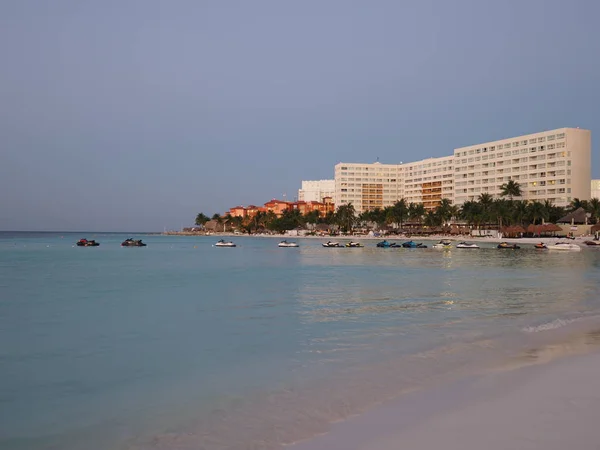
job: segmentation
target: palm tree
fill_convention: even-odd
[[[223,219],[220,214],[216,213],[212,216],[211,220],[215,221],[219,225],[223,224]]]
[[[408,207],[405,199],[401,199],[394,204],[392,208],[392,216],[395,223],[399,224],[400,228],[402,228],[405,219],[408,213]]]
[[[335,222],[339,225],[343,232],[351,232],[356,221],[356,214],[354,206],[350,203],[339,206],[335,214]]]
[[[208,216],[207,216],[201,212],[201,213],[198,214],[195,219],[195,225],[202,226],[203,226],[210,220]]]
[[[426,211],[424,205],[421,203],[410,203],[408,206],[408,216],[409,216],[411,220],[415,220],[419,223],[421,223]]]
[[[569,206],[570,210],[574,211],[580,208],[588,209],[588,201],[584,200],[580,200],[579,198],[574,198],[571,202]]]
[[[512,210],[514,222],[519,225],[523,225],[523,223],[528,214],[527,202],[523,201],[517,201],[512,204]]]
[[[479,195],[478,201],[481,206],[481,218],[483,223],[489,223],[492,217],[492,209],[494,200],[491,194],[485,192]]]
[[[537,221],[542,219],[547,220],[548,214],[542,203],[537,201],[532,201],[527,206],[528,211],[528,215],[534,226],[537,222]]]
[[[305,223],[314,224],[318,222],[320,216],[320,212],[317,210],[313,210],[304,215],[304,219]]]
[[[436,211],[433,210],[428,210],[425,215],[425,217],[424,222],[426,226],[434,227],[432,226],[438,226],[442,224],[442,219],[437,209]]]
[[[588,206],[587,210],[591,215],[591,217],[597,224],[600,220],[600,199],[596,198],[593,198],[588,201]]]
[[[231,223],[233,227],[234,228],[238,230],[241,228],[242,228],[243,222],[243,218],[240,216],[233,216],[231,219]]]
[[[454,211],[453,210],[453,206],[449,199],[444,198],[440,201],[440,205],[436,208],[436,212],[441,220],[442,223],[447,223],[452,219]]]
[[[223,232],[225,232],[226,225],[229,223],[230,225],[232,218],[233,218],[229,212],[228,212],[223,219]]]
[[[501,185],[501,196],[506,197],[508,196],[510,200],[513,200],[513,197],[519,197],[522,195],[522,191],[521,187],[519,183],[513,180],[509,180],[508,182]]]
[[[512,221],[512,202],[508,200],[502,199],[496,199],[492,207],[492,215],[494,216],[498,223],[499,228],[502,228],[504,224],[510,225]]]
[[[461,217],[470,225],[477,225],[477,229],[481,221],[482,211],[482,207],[478,202],[474,201],[467,201],[462,205],[461,212]]]

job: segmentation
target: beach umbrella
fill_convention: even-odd
[[[559,226],[555,224],[544,224],[543,227],[543,231],[546,232],[555,232],[562,231],[562,228]]]

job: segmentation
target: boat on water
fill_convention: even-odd
[[[287,248],[292,248],[299,247],[299,244],[295,242],[289,242],[285,240],[282,240],[278,245],[278,247]]]
[[[231,248],[232,247],[236,247],[236,244],[230,241],[226,241],[222,239],[213,245],[216,247],[227,247]]]
[[[400,247],[400,245],[396,243],[390,243],[389,241],[385,240],[384,241],[378,242],[376,245],[377,247],[382,248],[395,248]]]
[[[533,246],[537,249],[547,249],[548,247],[542,242],[538,243],[537,243]]]
[[[552,245],[547,246],[548,250],[559,251],[581,251],[581,247],[579,245],[565,242],[559,242]]]
[[[468,243],[463,241],[463,242],[458,243],[456,246],[456,248],[465,249],[478,249],[480,248],[477,244],[473,243]]]
[[[81,240],[77,241],[76,245],[82,247],[95,247],[100,245],[99,243],[94,240],[83,239],[79,239]]]
[[[402,247],[405,248],[427,248],[427,245],[420,243],[416,243],[413,241],[408,241],[403,243],[402,242]]]
[[[600,241],[590,240],[586,240],[588,241],[584,241],[585,244],[589,246],[600,246]]]
[[[519,248],[521,247],[516,244],[512,244],[505,242],[501,242],[503,243],[498,244],[497,248],[500,249],[521,249]]]
[[[432,246],[432,248],[437,249],[450,249],[452,248],[452,244],[450,241],[446,240],[442,240]]]
[[[345,244],[345,246],[349,248],[358,248],[363,247],[362,243],[351,241]]]
[[[144,247],[148,244],[143,243],[142,240],[135,240],[131,238],[127,239],[121,243],[121,246],[126,247]]]
[[[340,244],[337,242],[333,242],[329,241],[326,243],[322,243],[323,248],[324,247],[331,248],[336,248],[340,247]]]

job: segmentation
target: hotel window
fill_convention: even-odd
[[[547,137],[548,142],[549,141],[551,141],[555,140],[555,135],[551,135]]]
[[[560,133],[556,135],[556,138],[559,139],[563,139],[565,137],[565,133]]]
[[[522,140],[521,143],[521,145],[525,146],[526,144],[527,146],[527,140]]]
[[[533,144],[537,142],[538,141],[534,138],[535,139],[529,139],[529,144]]]
[[[513,147],[517,147],[519,146],[519,142],[513,142],[512,145]]]
[[[545,141],[545,137],[541,137],[537,139],[537,142],[543,142]]]

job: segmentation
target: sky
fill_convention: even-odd
[[[340,161],[396,163],[452,154],[454,148],[566,126],[592,129],[592,177],[600,178],[599,143],[594,137],[600,130],[600,33],[598,26],[600,3],[593,0],[508,0],[368,1],[336,0],[270,1],[148,0],[7,0],[0,2],[0,230],[160,231],[192,225],[196,213],[223,213],[235,205],[261,204],[273,198],[295,198],[302,180],[333,178],[334,165]]]

